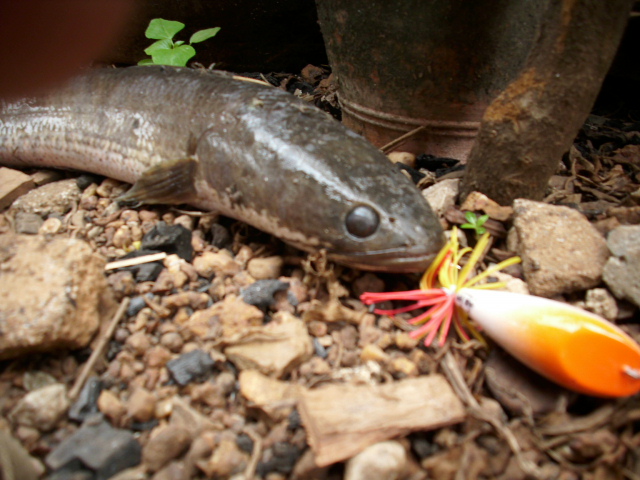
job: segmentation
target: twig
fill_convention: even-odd
[[[235,74],[232,78],[235,80],[239,80],[248,82],[253,83],[259,84],[264,86],[268,86],[272,87],[273,86],[269,83],[265,81],[248,77],[236,75]]]
[[[242,430],[246,435],[250,437],[253,442],[253,447],[250,459],[245,470],[243,475],[245,480],[251,480],[254,478],[258,463],[262,454],[262,438],[250,428],[246,428]]]
[[[538,467],[532,462],[524,457],[520,446],[517,439],[509,427],[497,418],[484,411],[468,387],[453,355],[451,351],[447,351],[444,356],[440,364],[445,375],[451,384],[456,393],[467,406],[471,415],[478,419],[489,423],[507,443],[523,471],[527,474],[537,478],[542,478]]]
[[[427,128],[423,125],[412,130],[393,140],[380,148],[381,151],[386,154],[398,145],[410,138],[416,135]]]
[[[105,269],[106,271],[138,265],[157,261],[162,260],[167,257],[167,252],[162,252],[160,253],[152,254],[139,257],[122,260],[113,261],[106,264]]]
[[[97,343],[90,357],[84,365],[73,386],[69,392],[68,396],[72,401],[77,398],[95,364],[113,335],[117,327],[129,304],[129,298],[125,297],[121,302],[119,307],[111,321],[107,329]]]

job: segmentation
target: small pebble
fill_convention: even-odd
[[[108,275],[108,281],[115,292],[123,296],[134,294],[136,289],[136,283],[131,271],[119,271]],[[131,304],[130,304],[128,309],[132,309]],[[143,300],[143,304],[141,308],[145,305]],[[130,315],[135,315],[136,312]]]
[[[587,291],[585,299],[585,307],[592,312],[609,320],[613,321],[617,318],[619,309],[615,298],[606,288],[595,288]]]
[[[130,246],[132,242],[131,233],[130,228],[126,225],[121,225],[116,231],[112,239],[112,244],[117,248],[126,248]]]
[[[363,362],[371,361],[375,361],[381,363],[385,362],[389,360],[389,355],[386,353],[378,346],[373,344],[369,344],[364,347],[360,353],[360,357]]]
[[[276,292],[288,289],[289,285],[288,283],[273,279],[263,279],[255,282],[241,290],[241,297],[245,303],[265,309],[275,302],[274,296]]]
[[[142,459],[148,470],[155,472],[174,459],[179,457],[188,447],[191,441],[190,435],[186,428],[169,424],[169,425],[159,427],[152,432],[152,436],[144,447],[142,453]]]
[[[172,356],[169,350],[162,346],[158,345],[149,349],[146,353],[145,357],[147,366],[153,368],[160,368],[166,365]]]
[[[154,228],[143,237],[142,244],[142,249],[158,250],[172,254],[176,254],[187,261],[191,261],[193,256],[193,249],[191,243],[192,234],[190,230],[181,225],[169,225],[164,222],[158,222]]]
[[[146,303],[143,296],[136,296],[131,299],[127,309],[127,315],[132,317],[136,315],[141,310],[146,306]],[[130,276],[130,272],[119,272],[122,273],[129,273]]]
[[[211,252],[205,252],[193,260],[193,265],[196,271],[201,277],[209,279],[215,275],[232,276],[241,271],[241,267],[225,250],[217,253]]]
[[[317,337],[313,337],[312,342],[313,340],[313,345],[315,354],[319,357],[324,359],[328,357],[328,353],[324,346],[321,344]]]
[[[419,372],[417,367],[412,361],[405,357],[398,357],[391,360],[390,367],[392,372],[401,374],[403,376],[410,377],[414,377],[418,376]]]
[[[414,349],[420,343],[419,339],[411,337],[408,332],[397,332],[395,336],[395,345],[402,350],[409,351]]]
[[[207,307],[211,300],[210,296],[202,292],[184,291],[179,293],[163,297],[162,302],[162,306],[171,309],[177,309],[183,307],[188,306],[195,310],[199,310]]]
[[[215,363],[211,356],[202,350],[194,350],[168,362],[167,368],[171,376],[178,385],[184,386],[191,382],[202,378],[206,375],[211,372]]]
[[[375,444],[367,448],[347,462],[344,479],[347,480],[396,480],[402,478],[407,465],[407,454],[405,449],[399,442],[391,441],[386,441]]]
[[[97,188],[97,184],[101,182],[101,177],[92,174],[84,173],[76,178],[76,184],[80,190],[84,191],[93,184],[95,188]]]
[[[159,219],[159,215],[156,211],[144,210],[140,210],[138,213],[139,218],[141,222],[145,223],[146,222],[155,222]]]
[[[192,216],[188,215],[181,215],[177,217],[173,220],[173,225],[180,225],[182,226],[186,229],[190,231],[194,230],[194,219]]]
[[[222,249],[230,247],[232,243],[232,238],[230,233],[228,229],[222,225],[215,223],[210,227],[211,237],[211,244],[217,248]]]
[[[137,331],[128,337],[125,343],[126,348],[130,351],[136,356],[142,356],[151,348],[151,344],[149,340],[148,335],[143,331]]]
[[[310,335],[317,337],[321,337],[327,335],[328,329],[327,323],[321,321],[315,320],[311,320],[307,325]]]
[[[281,256],[272,256],[271,257],[253,258],[247,263],[247,269],[250,275],[257,280],[272,279],[279,278],[284,262]]]
[[[415,169],[416,157],[413,153],[407,152],[399,152],[393,151],[395,152],[391,152],[386,156],[394,163],[400,163],[408,166]]]
[[[125,406],[116,394],[109,390],[103,390],[98,399],[97,404],[100,411],[107,417],[112,420],[115,424],[120,425],[126,414],[127,410]]]
[[[160,339],[160,344],[165,347],[169,350],[174,353],[180,352],[183,347],[184,343],[182,337],[179,333],[175,332],[169,332],[162,335]]]
[[[55,217],[51,217],[44,221],[44,222],[41,226],[38,233],[45,235],[50,234],[54,234],[59,233],[62,229],[62,222],[59,218]]]
[[[224,395],[228,395],[236,389],[236,377],[230,372],[221,372],[216,378],[215,382],[221,389]]]
[[[232,475],[242,472],[246,468],[249,458],[248,454],[239,448],[235,440],[225,438],[217,446],[207,462],[198,464],[198,465],[204,472],[208,478],[228,478]]]
[[[157,399],[154,394],[142,388],[136,388],[127,401],[127,415],[134,420],[141,422],[147,422],[153,419],[154,417]]]
[[[124,191],[126,187],[123,187],[123,184],[117,180],[110,178],[105,178],[96,190],[97,195],[101,197],[108,198],[114,196],[120,195]]]

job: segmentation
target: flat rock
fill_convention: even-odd
[[[436,374],[375,385],[333,384],[303,392],[297,406],[307,433],[308,442],[316,456],[316,464],[321,467],[342,461],[355,455],[371,445],[416,431],[430,430],[461,422],[465,417],[464,406],[444,377]]]
[[[13,202],[9,212],[22,212],[33,213],[39,215],[45,215],[51,213],[65,214],[71,210],[75,204],[79,202],[82,192],[79,188],[75,179],[71,178],[43,185],[30,191]]]
[[[517,253],[521,256],[525,278],[532,294],[547,297],[588,289],[600,283],[604,266],[609,256],[609,252],[604,238],[581,213],[568,207],[558,206],[517,198],[514,202],[514,225],[517,235]]]
[[[95,473],[95,479],[107,479],[125,469],[139,464],[141,459],[141,447],[131,432],[111,427],[107,422],[100,421],[86,423],[74,433],[65,439],[46,457],[45,462],[51,469],[56,470],[78,462]]]
[[[616,297],[630,301],[640,307],[640,225],[624,225],[616,228],[610,232],[607,238],[607,245],[612,254],[605,266],[603,276],[605,282]]]
[[[276,423],[285,419],[290,415],[297,403],[299,397],[303,388],[302,386],[294,383],[277,380],[266,376],[256,370],[243,370],[239,375],[240,394],[249,401],[251,405],[263,411],[272,421]]]
[[[3,333],[0,337],[0,359],[12,358],[32,352],[40,352],[58,349],[76,349],[86,347],[98,328],[102,315],[110,315],[112,306],[110,301],[108,284],[103,272],[105,260],[94,253],[86,242],[76,239],[57,238],[49,241],[40,236],[5,234],[0,237],[0,329]]]
[[[273,321],[263,327],[256,327],[247,332],[247,336],[237,339],[234,344],[227,347],[224,352],[228,359],[241,370],[256,369],[264,374],[280,378],[305,361],[314,353],[313,344],[305,323],[301,320],[286,312],[278,312],[274,317]]]
[[[459,193],[459,189],[460,179],[445,179],[429,187],[422,192],[423,197],[427,200],[436,215],[442,216],[447,209],[455,205],[455,201]]]
[[[184,325],[189,330],[195,335],[201,338],[217,338],[220,334],[221,328],[223,337],[229,338],[246,331],[249,327],[262,325],[264,317],[264,313],[258,308],[245,302],[239,297],[233,294],[229,294],[221,301],[217,302],[207,309],[197,311],[187,319]]]

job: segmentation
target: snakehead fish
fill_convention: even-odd
[[[0,107],[0,164],[16,167],[48,167],[87,171],[135,184],[123,198],[148,203],[187,204],[244,221],[305,251],[326,250],[329,259],[360,269],[403,272],[424,270],[443,244],[443,233],[438,220],[415,186],[373,146],[318,109],[278,89],[235,79],[231,74],[170,67],[146,66],[117,69],[102,69],[89,72],[46,96],[2,103]]]

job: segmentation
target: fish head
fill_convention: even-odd
[[[273,123],[284,127],[270,136],[279,172],[287,172],[281,179],[269,179],[278,184],[276,198],[272,208],[282,220],[279,225],[301,234],[301,241],[290,238],[288,242],[308,251],[324,248],[330,260],[358,269],[395,272],[419,272],[426,269],[444,244],[444,236],[441,224],[428,203],[413,183],[383,154],[363,138],[314,108],[306,107],[295,123],[282,119]],[[310,117],[311,125],[306,128],[302,127]]]
[[[309,191],[318,190],[314,197],[317,212],[322,212],[324,229],[318,235],[327,252],[328,258],[338,263],[365,270],[397,272],[420,272],[427,268],[444,244],[444,236],[440,222],[428,203],[411,181],[378,150],[363,139],[349,130],[344,130],[345,139],[332,141],[333,135],[325,135],[322,146],[333,153],[330,157],[333,171],[340,174],[327,177],[317,175],[313,186],[309,185]],[[307,159],[307,163],[314,164],[313,159]],[[316,217],[315,221],[320,222],[320,218]]]
[[[206,177],[209,184],[218,192],[233,192],[234,198],[225,213],[262,229],[305,251],[325,250],[330,260],[358,269],[395,272],[417,272],[425,270],[444,244],[444,235],[440,222],[425,199],[411,181],[374,146],[321,111],[281,91],[263,89],[256,92],[243,115],[230,117],[225,127],[226,139],[217,131],[209,132],[199,149],[200,162],[218,155]],[[227,179],[234,179],[230,186]]]

